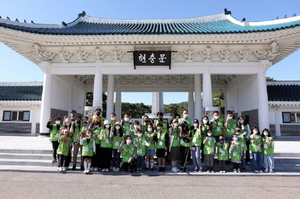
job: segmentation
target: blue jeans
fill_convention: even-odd
[[[252,152],[253,160],[253,169],[256,170],[262,170],[262,153],[260,152]]]
[[[137,166],[136,164],[137,168],[138,169],[142,169],[143,168],[143,164],[145,160],[145,156],[137,156]]]
[[[201,155],[201,146],[193,146],[192,153],[192,159],[194,167],[200,170],[201,168],[202,170],[202,165],[200,157]]]
[[[263,164],[264,168],[269,169],[267,168],[271,169],[274,169],[274,155],[263,155],[263,162],[264,160]]]
[[[118,149],[113,149],[113,153],[112,166],[115,167],[120,167],[120,152],[118,152]]]

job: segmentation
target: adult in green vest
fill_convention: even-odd
[[[58,165],[60,173],[62,171],[66,171],[67,163],[67,159],[70,152],[71,142],[72,144],[72,139],[68,136],[69,132],[69,130],[68,129],[64,129],[63,131],[62,129],[63,135],[58,139],[59,145],[57,151],[58,156],[59,154],[59,161]]]
[[[148,125],[152,123],[151,122],[148,115],[144,115],[141,123],[141,129],[143,132],[144,133],[148,132],[147,131]]]
[[[242,142],[240,138],[239,140],[238,134],[233,134],[232,139],[229,150],[229,153],[231,157],[231,161],[233,164],[233,172],[236,173],[240,173],[240,168],[242,153]]]
[[[104,122],[104,126],[101,131],[100,134],[99,138],[100,140],[100,153],[101,151],[100,159],[100,163],[102,170],[102,172],[109,172],[110,167],[111,163],[112,153],[112,140],[111,131],[111,127],[108,120],[105,120]]]
[[[170,137],[169,146],[169,154],[172,166],[171,172],[178,172],[181,170],[177,168],[177,161],[180,160],[180,137],[181,127],[179,127],[178,119],[174,118],[172,121],[172,124],[170,129],[169,130],[169,139]]]
[[[102,127],[100,125],[99,121],[95,121],[94,123],[91,123],[90,129],[92,132],[92,139],[94,140],[95,144],[95,149],[96,153],[94,154],[92,158],[91,171],[95,171],[95,172],[99,171],[100,166],[101,167],[100,163],[101,153],[100,142],[99,138]]]
[[[243,116],[239,116],[237,122],[238,122],[237,125],[241,126],[241,130],[242,130],[241,132],[244,136],[247,148],[246,151],[246,162],[249,166],[250,164],[250,152],[249,148],[250,142],[251,129],[249,123],[248,124],[249,120],[250,119],[244,119],[249,117],[247,116],[244,118]]]
[[[130,135],[127,135],[124,142],[123,140],[122,143],[119,148],[120,153],[121,151],[122,156],[122,160],[120,168],[122,168],[124,167],[126,172],[128,171],[132,173],[134,171],[135,167],[135,166],[136,148],[134,144],[132,143],[132,139]]]
[[[186,121],[183,121],[181,125],[180,139],[180,143],[181,161],[181,167],[180,171],[183,172],[185,172],[187,168],[186,167],[187,162],[189,159],[190,152],[190,148],[192,145],[192,135],[189,129],[188,125]]]
[[[161,124],[162,128],[164,132],[168,133],[169,126],[168,121],[167,119],[163,119],[164,115],[163,112],[159,112],[158,111],[157,116],[158,119],[154,121],[154,128],[157,128],[157,125],[160,124]]]
[[[133,142],[136,148],[137,162],[136,167],[137,165],[137,170],[138,172],[142,172],[144,161],[145,163],[146,147],[149,146],[151,145],[147,142],[146,138],[143,137],[143,132],[139,129],[137,129],[137,135],[133,140]]]
[[[118,122],[116,122],[111,131],[112,135],[111,141],[112,139],[112,148],[113,154],[112,163],[113,171],[115,172],[119,172],[120,170],[120,152],[118,150],[119,146],[120,146],[123,139],[123,132],[121,126],[122,125]]]
[[[156,129],[157,138],[156,147],[156,153],[159,169],[159,171],[165,171],[165,155],[167,151],[169,146],[169,137],[168,132],[164,131],[163,128],[163,124],[159,123],[158,122]]]
[[[184,111],[183,109],[182,118],[179,119],[179,124],[181,125],[184,121],[187,123],[189,130],[193,124],[193,123],[192,119],[190,119],[188,114],[188,110],[185,109]]]
[[[133,140],[137,135],[137,131],[140,130],[140,124],[138,120],[135,120],[131,126],[132,127],[130,132],[132,133],[128,135],[131,135],[132,139]]]
[[[76,170],[77,156],[80,149],[80,154],[81,154],[82,150],[82,147],[79,142],[79,134],[81,130],[81,118],[80,116],[76,116],[76,118],[74,122],[72,122],[72,125],[71,132],[73,132],[73,138],[72,142],[73,146],[73,165],[72,170]],[[81,166],[83,169],[83,159],[81,155],[80,155],[81,157]]]
[[[97,108],[94,113],[94,114],[91,119],[92,119],[92,121],[96,118],[97,118],[101,121],[99,121],[102,128],[105,118],[101,116],[101,114],[102,112],[100,108]]]
[[[58,117],[57,117],[54,119],[55,123],[53,124],[51,124],[52,119],[51,117],[47,123],[46,127],[50,130],[50,140],[52,144],[53,152],[53,159],[52,163],[57,163],[57,151],[59,143],[58,144],[58,139],[60,136],[60,130],[63,126],[61,124],[61,119]]]
[[[262,132],[263,132],[263,166],[265,169],[264,173],[265,172],[268,172],[273,173],[274,165],[274,140],[271,136],[271,131],[270,133],[269,129],[265,128]]]
[[[225,164],[227,160],[228,162],[229,156],[229,152],[228,154],[229,147],[229,143],[226,142],[224,137],[225,136],[221,134],[220,136],[219,134],[219,142],[216,143],[217,152],[218,154],[218,159],[220,167],[220,173],[226,173],[225,168]]]
[[[68,130],[69,131],[68,136],[69,137],[73,140],[74,133],[73,132],[75,131],[71,130],[72,128],[72,123],[70,119],[66,116],[64,116],[63,128]],[[66,160],[66,169],[69,169],[69,165],[71,161],[71,155],[72,149],[72,145],[71,145],[69,154]]]
[[[238,141],[240,142],[242,150],[241,155],[241,168],[244,173],[246,170],[245,165],[246,167],[245,154],[246,149],[247,151],[246,139],[244,135],[244,133],[242,133],[242,127],[238,125],[237,127],[236,125],[236,134],[238,137]]]
[[[207,173],[214,173],[213,167],[215,150],[215,145],[216,141],[214,137],[212,135],[212,131],[210,130],[207,131],[207,135],[206,137],[203,141],[204,149],[204,162],[206,167],[207,165]]]
[[[202,140],[202,134],[198,119],[196,119],[193,121],[193,125],[191,130],[192,136],[192,146],[191,150],[192,154],[192,158],[194,167],[194,171],[197,172],[202,172],[201,152]]]
[[[131,127],[130,118],[129,114],[125,114],[123,120],[122,119],[121,123],[123,134],[123,136],[130,135],[131,135]]]
[[[211,126],[213,135],[215,138],[218,143],[218,141],[219,135],[223,134],[224,123],[223,119],[220,118],[220,115],[218,111],[215,111],[213,114],[213,116],[211,120]]]
[[[113,111],[110,115],[110,121],[109,121],[111,126],[114,126],[118,121],[116,119],[116,113],[114,112]]]
[[[254,127],[256,126],[252,127],[252,133],[250,136],[250,151],[252,152],[252,156],[253,168],[255,173],[262,172],[262,145],[263,143],[262,138],[259,131],[258,127]]]
[[[230,143],[231,139],[232,139],[232,135],[235,134],[236,126],[237,123],[236,120],[233,119],[233,112],[231,111],[227,111],[227,115],[226,120],[224,125],[226,140],[226,142]]]
[[[80,134],[80,143],[82,146],[83,147],[82,154],[84,161],[84,169],[83,173],[86,174],[90,173],[90,170],[92,158],[95,153],[96,153],[96,149],[95,142],[92,138],[92,131],[89,129],[88,128],[85,132]]]
[[[144,136],[149,144],[146,149],[146,170],[150,169],[151,170],[153,171],[154,170],[153,165],[154,167],[154,158],[156,146],[157,139],[157,135],[155,131],[154,130],[153,125],[150,123],[148,126],[147,130],[144,135]]]

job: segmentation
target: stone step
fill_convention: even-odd
[[[37,159],[39,160],[31,159],[21,159],[23,160],[17,159],[8,159],[0,158],[0,165],[15,165],[32,166],[42,166],[40,167],[47,166],[51,166],[56,167],[57,165],[57,163],[53,163],[53,165],[51,160],[43,159]],[[80,165],[80,162],[77,161],[77,165]],[[72,163],[69,164],[72,165]]]
[[[51,154],[54,152],[51,150],[29,150],[13,149],[0,149],[0,153],[10,153],[23,154],[21,153],[25,154],[23,153],[28,154]]]
[[[18,153],[0,153],[0,160],[1,158],[4,159],[32,159],[39,160],[37,159],[47,160],[51,160],[53,159],[52,154],[34,154]],[[77,158],[80,158],[80,154],[78,154]]]

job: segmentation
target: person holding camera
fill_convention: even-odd
[[[186,170],[186,165],[188,160],[190,149],[191,145],[192,147],[191,139],[192,141],[192,136],[190,131],[189,130],[188,123],[185,121],[183,121],[181,125],[180,138],[180,143],[181,161],[181,167],[180,171],[183,172],[187,171]]]

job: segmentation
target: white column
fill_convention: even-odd
[[[73,81],[71,78],[70,83],[69,94],[69,98],[68,111],[70,111],[74,109],[76,107],[72,107],[73,105]],[[77,109],[76,111],[78,111]],[[68,115],[69,117],[69,114]]]
[[[107,93],[107,105],[106,114],[106,118],[110,118],[110,114],[113,112],[114,100],[114,75],[108,75]]]
[[[195,107],[194,111],[195,119],[198,119],[200,121],[202,117],[202,113],[201,98],[201,75],[199,74],[195,74],[194,77],[194,84],[195,98],[195,102],[194,107]]]
[[[261,66],[260,64],[258,75],[257,73],[258,89],[258,96],[257,94],[258,100],[258,111],[259,129],[269,128],[269,116],[268,101],[266,84],[265,73],[267,67],[269,62],[263,61],[261,61]]]
[[[36,106],[32,106],[32,108],[30,112],[31,129],[31,133],[32,135],[36,135],[36,113],[37,115],[36,111],[37,113],[36,108],[37,108]]]
[[[205,66],[205,72],[203,74],[203,107],[212,107],[212,90],[211,75],[209,70],[209,66]]]
[[[281,119],[280,114],[280,106],[276,106],[274,107],[275,117],[275,127],[276,137],[279,136],[281,136],[281,132],[280,125],[281,124],[280,117]]]
[[[193,91],[193,87],[190,87],[190,89],[188,95],[188,106],[189,118],[194,119],[194,104]]]
[[[43,62],[39,64],[39,66],[44,72],[44,78],[42,96],[42,100],[40,118],[40,133],[41,135],[46,134],[50,133],[49,132],[48,128],[46,126],[49,119],[51,115],[51,101],[52,97],[51,96],[51,92],[52,76],[50,72],[50,68],[49,63]]]
[[[156,115],[158,111],[159,112],[163,112],[164,111],[163,104],[163,92],[152,92],[152,111],[151,109],[152,114]]]
[[[101,69],[98,65],[96,68],[96,69],[94,81],[93,96],[93,106],[98,107],[102,109],[102,105],[103,101],[102,96],[103,91],[101,90],[103,90],[102,85],[103,84],[102,81],[102,76]]]
[[[122,109],[121,94],[120,87],[117,88],[116,97],[116,102],[115,107],[116,119],[119,121],[121,121],[122,113]]]

